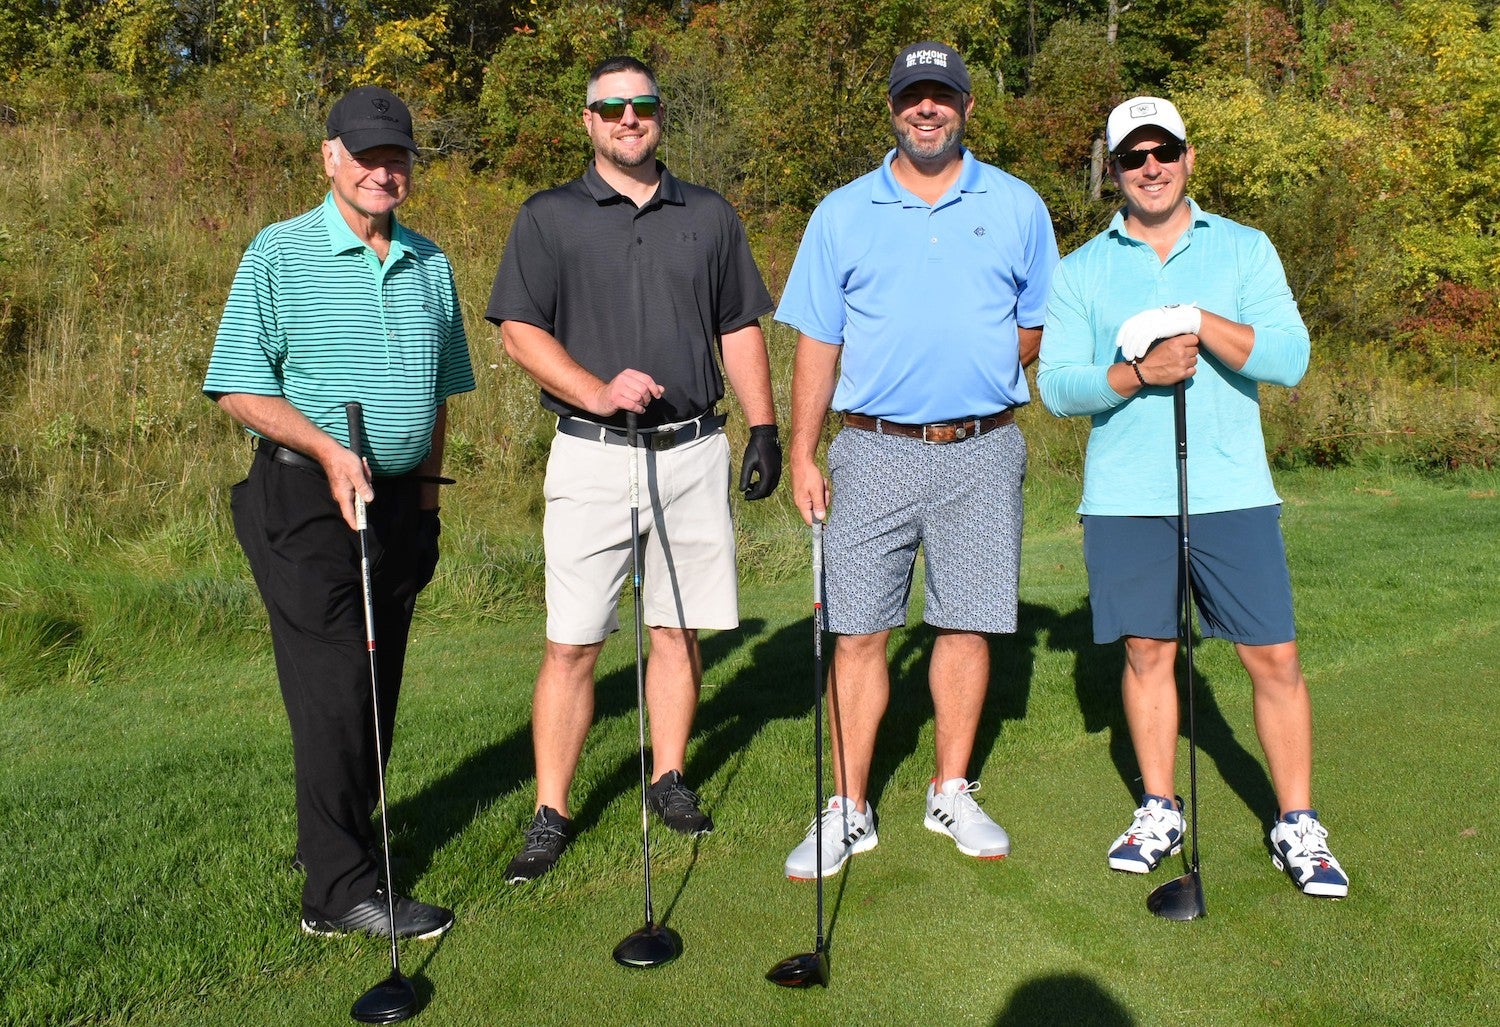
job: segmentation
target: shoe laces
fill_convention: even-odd
[[[657,800],[664,811],[679,813],[699,813],[699,799],[698,794],[678,781],[669,781],[653,788]]]
[[[1304,855],[1310,858],[1331,862],[1333,857],[1325,842],[1329,832],[1318,820],[1304,816],[1292,825],[1291,834],[1297,841]]]
[[[1135,821],[1132,827],[1132,833],[1164,833],[1164,829],[1174,826],[1174,820],[1180,817],[1179,812],[1171,806],[1159,802],[1144,804],[1135,811]]]
[[[565,832],[562,827],[551,824],[538,816],[526,833],[523,856],[535,853],[550,853],[555,846],[554,839],[561,840],[565,839]]]
[[[837,807],[829,806],[820,812],[819,816],[813,819],[805,835],[805,839],[811,839],[817,831],[822,830],[826,837],[833,835],[841,844],[857,826],[853,818],[868,816],[842,806]]]
[[[965,781],[962,787],[950,795],[939,790],[936,796],[938,800],[951,800],[955,817],[962,819],[975,815],[984,815],[973,796],[981,787],[981,782],[976,781]]]

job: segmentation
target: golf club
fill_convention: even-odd
[[[354,499],[361,560],[361,579],[370,674],[378,790],[390,947],[391,972],[387,978],[364,993],[352,1006],[351,1015],[356,1022],[375,1024],[396,1023],[412,1017],[417,1011],[417,999],[412,982],[401,974],[396,934],[383,758],[371,566],[369,554],[366,502],[356,493]],[[362,408],[356,401],[346,404],[350,450],[358,457],[363,458]]]
[[[671,929],[655,923],[652,903],[649,826],[646,796],[648,787],[646,761],[644,667],[642,643],[643,629],[643,613],[641,603],[641,568],[639,514],[639,481],[637,439],[637,414],[626,412],[627,444],[630,462],[629,492],[631,533],[635,655],[637,685],[643,863],[644,867],[644,925],[624,938],[614,949],[613,957],[622,967],[649,968],[670,962],[680,954],[681,940]]]
[[[766,975],[767,980],[785,987],[806,987],[817,984],[826,988],[829,983],[829,964],[824,935],[824,899],[822,861],[822,833],[820,819],[823,807],[822,714],[822,694],[824,683],[822,651],[823,619],[823,598],[822,521],[815,519],[812,525],[813,575],[813,645],[815,792],[814,819],[817,829],[815,846],[816,870],[816,940],[814,951],[791,956],[776,964]]]
[[[1190,784],[1191,855],[1189,872],[1156,888],[1146,899],[1147,909],[1156,916],[1177,921],[1189,921],[1207,914],[1200,872],[1198,838],[1193,641],[1187,471],[1187,439],[1185,401],[1185,381],[1178,381],[1174,393],[1174,407],[1179,505],[1180,543],[1179,589],[1181,604],[1182,632],[1185,648]]]

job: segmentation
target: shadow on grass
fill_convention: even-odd
[[[992,1027],[1029,1027],[1036,1024],[1069,1024],[1078,1027],[1131,1027],[1137,1022],[1127,1009],[1093,978],[1082,974],[1054,974],[1032,979],[1020,985],[1011,995],[1005,1007],[998,1012],[992,1022]]]
[[[868,786],[869,801],[876,804],[898,767],[917,750],[921,731],[934,714],[928,676],[936,630],[921,622],[898,631],[889,650],[890,700],[880,728]],[[1016,634],[989,636],[990,670],[989,684],[978,727],[968,773],[985,764],[999,740],[1004,722],[1020,720],[1025,716],[1034,672],[1034,655],[1041,630],[1055,615],[1052,610],[1021,603]]]
[[[706,781],[728,765],[732,771],[713,798],[721,799],[732,787],[741,757],[754,735],[773,720],[804,715],[811,710],[810,618],[761,639],[766,621],[749,617],[738,629],[704,634],[700,644],[704,667],[710,668],[744,645],[754,644],[750,665],[704,695],[695,718],[692,748],[684,775],[689,782]],[[392,807],[392,821],[407,825],[404,853],[407,877],[416,878],[426,871],[435,852],[457,837],[497,799],[534,780],[534,763],[529,723],[471,754],[448,774]],[[605,809],[625,794],[639,794],[640,760],[634,752],[603,777],[595,780],[573,807],[574,836],[594,828]],[[634,661],[597,679],[593,726],[614,718],[637,715],[636,667]]]
[[[1046,630],[1050,649],[1074,654],[1074,686],[1087,733],[1109,732],[1109,753],[1131,803],[1140,801],[1142,780],[1125,720],[1119,689],[1124,665],[1124,642],[1101,645],[1093,643],[1092,613],[1086,602],[1061,617],[1048,608],[1022,604],[1023,627],[1030,618],[1038,621],[1034,631]],[[1242,744],[1217,702],[1212,679],[1204,675],[1195,659],[1195,707],[1196,741],[1200,754],[1211,760],[1224,780],[1250,811],[1260,816],[1267,832],[1275,820],[1277,804],[1273,787],[1259,758]],[[1188,737],[1185,665],[1179,652],[1180,736]],[[1195,652],[1203,641],[1195,635]]]

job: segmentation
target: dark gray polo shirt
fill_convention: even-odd
[[[751,255],[740,219],[727,201],[710,189],[677,180],[658,162],[661,179],[657,193],[642,209],[607,185],[591,163],[581,178],[530,197],[517,214],[494,282],[486,318],[497,325],[508,319],[528,323],[553,334],[580,365],[606,382],[628,366],[645,372],[666,389],[639,420],[642,428],[696,417],[724,395],[718,355],[720,337],[771,312],[774,305]],[[542,390],[541,405],[554,412],[598,419]],[[623,413],[607,420],[623,427]]]

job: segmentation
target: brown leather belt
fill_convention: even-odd
[[[1014,408],[1008,408],[998,413],[988,416],[921,425],[903,424],[855,413],[845,413],[842,420],[845,426],[861,430],[919,440],[929,444],[944,444],[961,441],[981,435],[1014,422]]]

